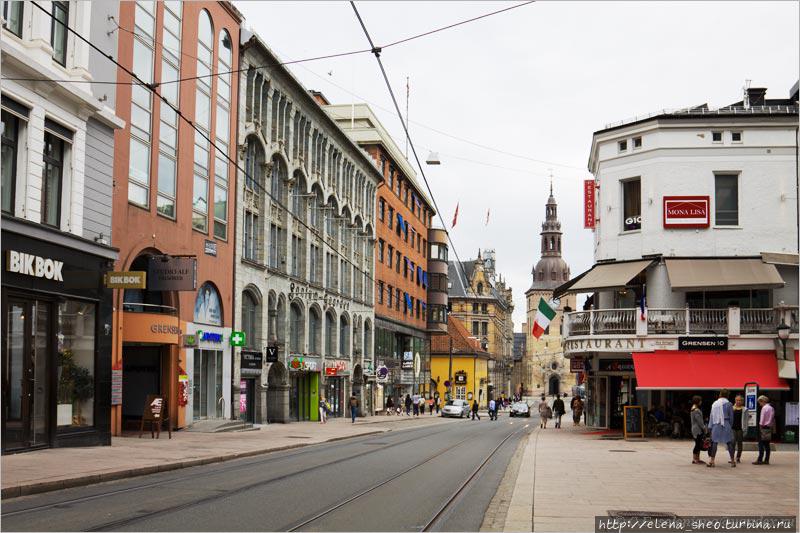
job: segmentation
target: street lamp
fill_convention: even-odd
[[[790,334],[791,329],[789,325],[786,324],[784,320],[782,320],[781,324],[777,326],[777,331],[778,337],[781,342],[783,350],[783,359],[786,360],[786,344]]]
[[[429,152],[429,154],[426,160],[426,164],[431,165],[440,165],[441,163],[439,156],[437,152]]]

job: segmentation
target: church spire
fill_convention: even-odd
[[[550,195],[545,207],[546,211],[546,215],[545,220],[542,225],[541,238],[541,256],[561,257],[561,225],[558,219],[557,210],[557,203],[554,197],[552,187],[552,179],[551,177],[550,191]]]

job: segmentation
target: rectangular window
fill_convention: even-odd
[[[66,65],[68,29],[67,28],[69,16],[69,2],[65,1],[53,1],[52,6],[51,31],[51,45],[53,49],[53,59],[64,67]]]
[[[292,239],[291,274],[296,277],[301,277],[301,268],[302,250],[303,246],[301,238],[293,234]]]
[[[737,143],[741,143],[742,141],[742,132],[738,131],[732,131],[731,134],[731,138],[732,142]]]
[[[379,259],[378,257],[379,262],[384,262],[384,252],[385,242],[383,239],[379,239],[378,245]]]
[[[382,197],[379,200],[379,219],[382,221],[386,220],[385,219],[385,201]]]
[[[393,304],[393,290],[392,285],[388,286],[387,303],[387,307],[391,308]]]
[[[479,334],[480,323],[477,321],[473,321],[472,324],[472,335],[474,336],[478,336]]]
[[[713,131],[712,134],[712,142],[717,143],[722,143],[723,139],[722,137],[723,133],[722,131]]]
[[[310,255],[309,260],[310,264],[309,281],[312,283],[319,283],[319,277],[318,270],[320,266],[320,248],[315,245],[310,245]]]
[[[488,322],[482,322],[481,325],[481,335],[486,336],[488,335]]]
[[[24,1],[8,1],[3,2],[3,17],[6,22],[5,27],[11,32],[20,37],[22,32],[22,22],[24,5]]]
[[[634,137],[632,140],[633,148],[634,150],[642,147],[642,138],[643,137],[639,136],[638,137]]]
[[[42,224],[56,227],[60,227],[61,207],[61,201],[63,182],[65,147],[65,142],[48,131],[44,133],[44,151],[43,158],[44,164],[42,202]]]
[[[94,427],[94,407],[95,381],[94,370],[95,356],[96,304],[75,300],[66,300],[58,303],[58,332],[59,344],[57,370],[57,393],[59,408],[57,420],[57,428]],[[69,407],[71,411],[62,414],[61,406]]]
[[[627,140],[620,140],[622,141],[618,141],[618,150],[619,152],[623,152],[627,151]]]
[[[715,224],[722,226],[735,226],[739,224],[738,211],[738,175],[734,174],[715,174]]]
[[[19,144],[20,122],[19,118],[4,110],[2,112],[2,153],[0,156],[0,164],[2,168],[2,211],[8,213],[14,214],[15,193],[17,174],[17,156]]]
[[[275,269],[278,268],[279,235],[279,231],[278,227],[274,224],[270,224],[269,245],[268,266]]]
[[[253,261],[257,261],[257,242],[258,220],[258,215],[251,211],[247,210],[245,212],[243,241],[244,243],[243,254],[245,259]]]
[[[205,232],[207,231],[208,216],[208,179],[195,173],[194,178],[192,208],[192,222],[193,228]]]
[[[483,303],[485,304],[481,304],[481,313],[483,314],[487,314],[488,312],[488,308],[487,304]]]
[[[393,261],[394,250],[392,245],[388,245],[388,252],[387,265],[390,269],[392,267]]]
[[[395,292],[395,306],[396,310],[400,311],[400,304],[401,300],[400,295],[400,289],[396,287]]]
[[[401,255],[399,251],[395,251],[395,268],[397,273],[400,273],[401,259]]]
[[[166,217],[174,219],[176,215],[175,210],[175,204],[176,166],[176,160],[172,156],[160,151],[158,165],[158,183],[157,212]]]
[[[388,223],[388,228],[391,229],[393,228],[394,210],[392,207],[389,207],[388,212],[388,220],[387,225]]]
[[[472,313],[477,314],[479,310],[479,304],[477,303],[473,303],[472,306]]]
[[[380,281],[379,280],[378,287],[378,303],[383,305],[384,301],[384,282]]]
[[[641,229],[641,182],[639,178],[622,181],[623,205],[623,231],[629,231]]]

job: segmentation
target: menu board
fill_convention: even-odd
[[[624,406],[624,438],[635,437],[644,437],[644,412],[642,406]]]

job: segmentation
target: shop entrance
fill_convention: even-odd
[[[548,385],[548,395],[554,396],[560,394],[560,381],[558,376],[553,375],[549,378]]]
[[[147,395],[162,395],[162,381],[161,377],[162,363],[161,346],[136,346],[124,345],[123,350],[123,397],[122,410],[123,428],[135,429],[139,427]]]
[[[224,416],[222,411],[223,385],[222,378],[223,366],[223,351],[207,350],[195,350],[194,354],[193,375],[193,416],[194,420],[206,418],[220,418]]]
[[[586,417],[586,422],[589,427],[602,428],[608,427],[607,416],[607,400],[608,378],[604,376],[590,376],[588,381]]]
[[[624,407],[627,405],[635,405],[636,401],[634,393],[635,385],[635,378],[623,376],[608,376],[608,387],[610,411],[609,429],[622,429],[624,424]]]
[[[317,401],[312,403],[312,398],[316,393],[318,382],[318,375],[310,372],[291,372],[291,378],[290,401],[290,418],[297,421],[303,421],[318,420],[318,415],[315,415],[315,410],[318,409]]]
[[[246,378],[240,380],[240,395],[239,418],[245,422],[255,423],[255,379],[250,378]]]
[[[8,298],[3,311],[4,322],[2,370],[3,396],[3,451],[17,449],[40,447],[49,445],[50,439],[49,411],[50,407],[50,389],[48,375],[50,371],[48,361],[52,346],[50,331],[53,326],[52,321],[51,304],[43,301]]]
[[[345,389],[344,378],[340,377],[327,377],[326,393],[326,397],[332,408],[332,416],[339,417],[343,416],[345,403],[344,392],[345,394]]]

